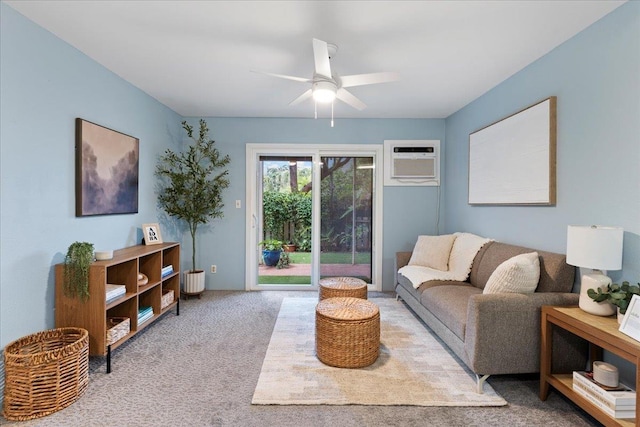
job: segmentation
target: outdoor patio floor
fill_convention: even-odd
[[[345,276],[368,277],[371,275],[371,264],[321,264],[321,276],[329,276],[333,277],[338,276]],[[259,265],[259,276],[310,276],[311,272],[311,264],[290,264],[288,268],[277,269],[276,267],[271,267],[263,265]]]

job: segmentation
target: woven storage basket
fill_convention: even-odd
[[[6,419],[21,421],[42,417],[67,407],[74,402],[85,392],[88,385],[88,358],[89,348],[88,331],[81,328],[59,328],[36,333],[19,339],[9,344],[4,350],[5,374],[5,381],[3,415]]]
[[[316,351],[318,359],[326,365],[344,368],[358,368],[368,366],[374,363],[379,356],[380,336],[380,318],[378,306],[372,302],[358,298],[344,297],[323,299],[316,305]]]
[[[164,290],[161,299],[161,309],[163,309],[173,303],[174,299],[174,291],[172,290]]]
[[[324,278],[319,280],[319,300],[321,301],[328,298],[339,297],[352,297],[356,298],[367,299],[367,283],[361,279],[353,277],[331,277],[329,278]]]
[[[130,333],[130,319],[127,317],[115,317],[107,319],[106,345],[110,345],[113,344],[124,337]]]

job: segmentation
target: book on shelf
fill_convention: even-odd
[[[138,319],[138,325],[141,325],[146,322],[152,318],[153,318],[153,313],[151,313],[151,314],[143,316],[143,317]]]
[[[145,315],[146,314],[153,313],[153,307],[139,307],[138,310],[138,318]]]
[[[126,294],[126,289],[125,285],[107,284],[106,285],[106,302],[108,303]]]
[[[635,404],[612,407],[597,396],[591,393],[589,389],[585,388],[579,383],[573,385],[573,390],[581,396],[608,415],[614,418],[635,418],[636,413],[635,408]]]
[[[163,278],[173,273],[173,266],[171,265],[167,265],[162,268],[161,273],[162,278]]]
[[[636,399],[636,392],[622,383],[620,383],[618,387],[609,387],[601,385],[594,380],[592,372],[584,371],[573,371],[573,384],[575,390],[575,386],[580,385],[584,389],[588,391],[593,395],[599,397],[601,401],[607,404],[613,405],[614,408],[627,405],[627,406],[632,405],[635,407]]]
[[[152,307],[139,307],[138,316],[138,323],[139,325],[143,323],[152,318],[154,314],[153,311]]]
[[[613,410],[618,410],[635,411],[635,402],[631,404],[615,404],[612,402],[608,401],[603,397],[597,394],[595,394],[588,388],[581,383],[577,382],[574,382],[573,387],[574,391],[582,395],[589,395],[591,397],[590,401],[594,399],[598,401],[599,405],[604,405]]]

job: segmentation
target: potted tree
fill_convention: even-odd
[[[89,267],[94,259],[94,245],[87,242],[76,242],[70,245],[65,256],[63,272],[63,288],[66,295],[72,297],[79,297],[82,301],[86,301],[89,296],[89,286],[88,282],[89,276]]]
[[[208,138],[208,128],[205,120],[201,119],[198,137],[194,137],[194,128],[185,121],[182,122],[182,127],[193,142],[184,152],[176,153],[168,148],[160,158],[155,170],[160,182],[158,189],[158,203],[167,214],[187,224],[190,233],[192,244],[192,257],[191,270],[185,271],[184,293],[188,295],[199,295],[205,288],[205,271],[196,267],[196,235],[199,225],[207,224],[211,219],[224,217],[223,209],[222,191],[229,186],[228,170],[224,169],[231,161],[228,155],[223,156],[215,146],[215,141]]]

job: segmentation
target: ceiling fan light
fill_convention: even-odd
[[[330,103],[334,101],[336,97],[336,85],[331,82],[325,81],[313,83],[313,98],[316,102],[323,103]]]

